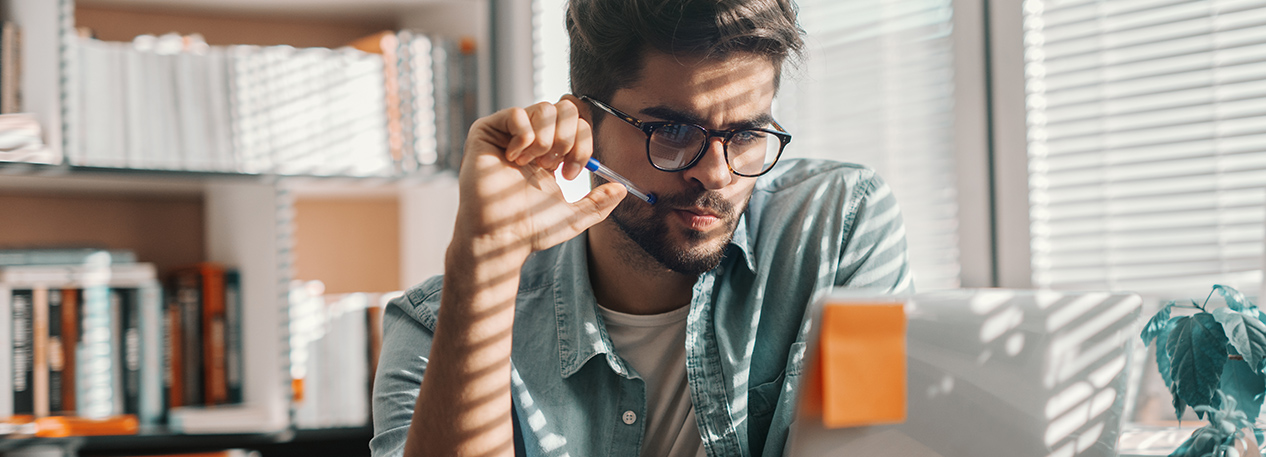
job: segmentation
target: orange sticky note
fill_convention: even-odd
[[[896,423],[905,422],[907,407],[906,320],[903,304],[894,303],[864,304],[850,303],[846,305],[828,303],[822,311],[819,347],[823,423],[828,428],[833,428]]]

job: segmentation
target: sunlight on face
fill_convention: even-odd
[[[653,207],[633,198],[626,198],[607,219],[662,265],[680,273],[697,275],[718,265],[751,194],[756,179],[734,175],[727,164],[721,138],[711,138],[702,156],[691,169],[670,173],[654,169],[647,157],[647,138],[643,132],[613,118],[606,118],[596,134],[595,155],[605,164],[657,196],[659,200]],[[769,114],[775,90],[775,66],[765,57],[738,53],[723,60],[690,58],[651,53],[646,56],[640,80],[635,86],[617,91],[609,104],[644,121],[674,121],[696,123],[709,129],[724,130],[742,126]]]

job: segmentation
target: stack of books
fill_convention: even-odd
[[[138,263],[128,251],[66,250],[62,251],[7,251],[0,253],[0,352],[11,356],[11,363],[0,365],[0,392],[12,392],[0,397],[0,417],[70,415],[99,419],[128,413],[155,421],[161,411],[161,359],[156,349],[161,346],[159,336],[160,290],[153,265]]]
[[[0,354],[6,354],[0,366],[0,420],[28,417],[37,421],[50,416],[70,416],[97,420],[131,415],[142,427],[163,424],[170,408],[186,405],[214,405],[241,402],[242,369],[240,281],[236,272],[211,264],[200,264],[175,271],[165,298],[153,264],[138,263],[132,251],[87,249],[58,249],[54,250],[0,250]]]
[[[457,170],[467,130],[476,118],[477,76],[474,41],[443,39],[407,32],[384,32],[339,49],[280,46],[209,46],[197,35],[140,36],[128,44],[79,37],[72,47],[76,60],[68,87],[69,163],[77,166],[292,175],[387,176],[416,171],[425,166]]]
[[[4,21],[0,28],[0,114],[0,162],[16,162],[50,164],[62,163],[62,156],[44,145],[40,123],[31,113],[22,113],[22,105],[20,97],[21,77],[21,29],[15,22]]]
[[[290,299],[291,313],[290,354],[295,400],[294,424],[297,429],[322,429],[346,427],[362,427],[370,424],[370,393],[382,336],[382,311],[386,302],[401,294],[365,294],[323,295],[323,287],[319,281],[297,281],[291,288]]]

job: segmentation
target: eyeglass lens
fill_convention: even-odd
[[[667,124],[655,130],[649,138],[648,150],[651,160],[658,168],[669,171],[679,170],[690,164],[708,139],[708,133],[700,127],[688,124]],[[726,144],[727,159],[731,168],[739,174],[752,175],[764,172],[778,156],[782,142],[772,134],[758,130],[743,130],[734,133]]]

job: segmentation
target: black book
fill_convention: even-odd
[[[12,362],[13,384],[12,389],[14,414],[25,415],[34,415],[34,349],[33,326],[34,322],[33,307],[33,292],[29,290],[13,290],[11,302],[12,316]]]
[[[201,278],[196,274],[181,274],[176,276],[174,289],[177,305],[180,311],[181,357],[181,364],[179,368],[182,372],[183,383],[182,404],[188,406],[204,404],[203,378],[202,303]]]
[[[225,292],[225,313],[226,327],[225,362],[229,403],[241,403],[243,399],[242,393],[243,381],[242,324],[241,320],[242,312],[242,302],[240,278],[240,273],[234,269],[225,272],[224,278]]]
[[[65,412],[63,391],[64,387],[65,349],[62,336],[63,322],[63,292],[59,289],[50,289],[48,293],[48,341],[47,346],[49,394],[49,410],[54,413]]]
[[[117,289],[113,291],[119,294],[121,307],[120,313],[122,344],[122,348],[116,361],[122,368],[122,385],[123,413],[128,414],[138,414],[140,410],[141,386],[141,374],[140,370],[141,358],[141,329],[140,325],[141,315],[139,304],[139,295],[135,289]]]

